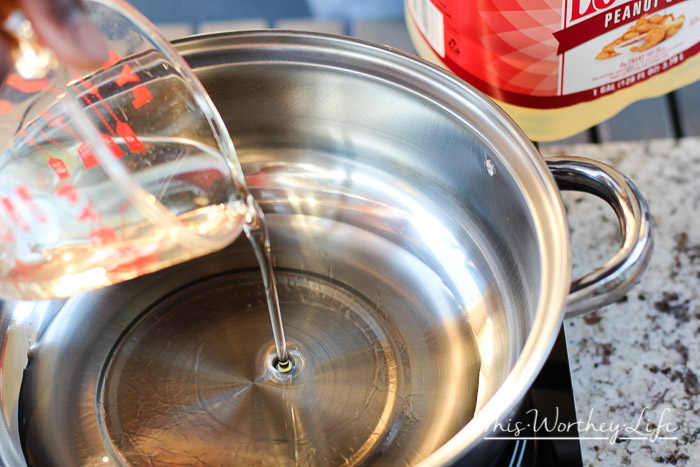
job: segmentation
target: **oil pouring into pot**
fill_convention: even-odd
[[[270,237],[288,352],[295,365],[287,374],[274,369],[275,349],[256,257],[244,238],[219,251],[134,280],[56,301],[7,303],[0,318],[3,348],[0,454],[7,465],[86,465],[160,463],[211,465],[281,464],[286,465],[445,465],[465,457],[476,464],[494,458],[498,442],[482,440],[489,428],[515,410],[549,352],[566,309],[579,312],[604,305],[625,294],[645,268],[651,249],[650,217],[643,199],[625,176],[592,161],[564,157],[546,164],[519,129],[489,100],[446,72],[406,54],[346,38],[275,31],[200,36],[178,42],[177,47],[198,75],[232,135],[249,191],[264,213]],[[587,190],[609,201],[619,215],[624,239],[619,252],[601,268],[571,285],[571,250],[557,181],[563,189]]]
[[[0,215],[0,294],[6,298],[27,299],[58,298],[133,278],[220,249],[232,241],[242,229],[251,242],[262,273],[275,344],[274,370],[285,373],[293,369],[285,342],[264,215],[245,186],[230,138],[200,83],[178,55],[139,13],[117,0],[88,0],[86,8],[109,48],[109,59],[98,70],[79,71],[58,62],[51,51],[41,46],[30,23],[19,10],[9,14],[1,26],[17,40],[14,66],[0,91],[2,140],[0,195],[3,209]]]
[[[57,61],[52,52],[41,45],[28,19],[18,10],[3,18],[2,29],[15,40],[14,66],[0,91],[1,172],[0,181],[0,296],[26,300],[58,298],[124,281],[221,249],[244,231],[252,245],[262,276],[274,343],[270,367],[278,374],[290,373],[295,366],[287,351],[264,215],[246,187],[233,146],[216,111],[201,85],[178,54],[136,10],[118,0],[87,0],[86,9],[109,48],[109,59],[96,70],[78,70]]]
[[[243,230],[253,245],[265,283],[276,351],[275,369],[285,373],[292,369],[285,343],[264,216],[245,185],[232,143],[203,87],[175,51],[139,13],[117,0],[89,0],[86,7],[109,47],[109,58],[98,70],[79,71],[57,62],[52,52],[39,44],[31,25],[19,11],[10,14],[2,25],[18,42],[15,64],[0,92],[1,165],[0,186],[1,211],[0,216],[0,296],[23,300],[59,298],[133,278],[225,247]]]

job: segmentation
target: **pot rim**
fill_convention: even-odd
[[[565,214],[558,187],[544,160],[532,143],[510,117],[490,99],[470,85],[440,67],[398,49],[353,38],[328,34],[278,30],[263,30],[201,34],[173,41],[176,48],[195,69],[198,59],[208,66],[212,64],[210,55],[224,53],[230,57],[232,47],[239,51],[251,47],[268,47],[296,49],[313,49],[316,61],[325,56],[343,54],[346,60],[364,61],[368,67],[384,71],[383,78],[402,75],[422,91],[433,91],[427,97],[467,125],[477,113],[494,128],[487,128],[486,134],[497,138],[488,141],[500,148],[507,148],[509,157],[503,161],[525,196],[533,218],[539,245],[540,287],[534,320],[524,345],[514,365],[497,391],[462,429],[437,450],[422,461],[420,465],[440,465],[449,463],[467,452],[483,439],[499,420],[513,411],[522,399],[541,369],[552,348],[563,319],[565,304],[571,281],[571,250]],[[264,59],[246,54],[246,63]]]

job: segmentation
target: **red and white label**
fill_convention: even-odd
[[[478,2],[458,0],[408,0],[408,12],[426,42],[453,72],[487,94],[507,103],[532,108],[556,108],[596,99],[657,75],[678,65],[700,51],[700,2],[688,0],[504,0],[482,0]]]
[[[428,0],[409,0],[408,3],[412,16],[416,21],[416,23],[421,33],[425,38],[433,50],[441,57],[445,58],[445,49],[444,18],[442,12]]]

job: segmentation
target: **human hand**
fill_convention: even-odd
[[[0,0],[0,13],[4,19],[13,11],[20,10],[32,24],[35,33],[42,45],[52,50],[59,61],[67,65],[81,69],[88,69],[97,68],[108,59],[106,40],[92,23],[81,0]],[[1,81],[12,67],[11,53],[16,43],[6,31],[0,41],[0,79]]]

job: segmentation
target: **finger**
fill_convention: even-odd
[[[97,68],[108,59],[106,39],[92,23],[81,1],[77,0],[19,0],[20,7],[24,10],[38,37],[45,45],[54,50],[57,57],[64,64],[87,70]]]
[[[1,84],[8,73],[9,73],[12,67],[11,56],[13,45],[9,39],[4,34],[0,33],[0,82]]]

